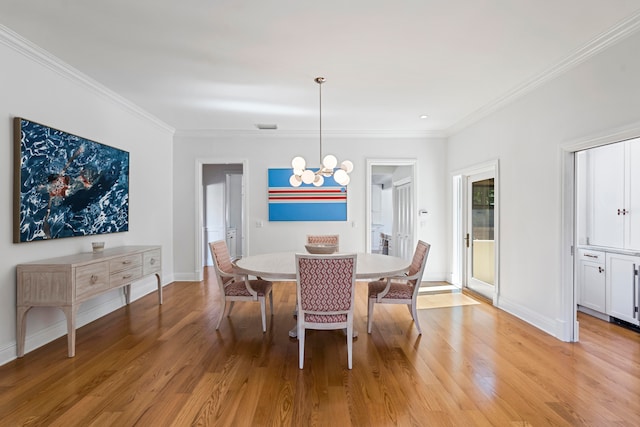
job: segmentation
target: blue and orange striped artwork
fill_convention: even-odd
[[[323,186],[317,188],[311,184],[303,184],[299,187],[290,186],[289,179],[292,173],[292,169],[268,169],[268,178],[269,221],[347,221],[347,188],[336,183],[332,177],[326,177]]]

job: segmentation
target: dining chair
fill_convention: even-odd
[[[422,278],[430,248],[430,244],[420,240],[418,242],[408,271],[405,275],[388,277],[375,281],[369,282],[368,287],[368,313],[367,328],[369,335],[372,329],[374,306],[376,303],[387,304],[406,304],[408,307],[419,333],[422,334],[417,313],[417,299]]]
[[[298,312],[297,321],[297,336],[299,344],[299,368],[303,369],[304,361],[305,333],[307,329],[325,330],[346,329],[347,350],[348,358],[348,369],[352,369],[353,323],[355,283],[357,254],[325,255],[296,254],[296,267]]]
[[[266,280],[258,279],[250,280],[247,275],[237,271],[230,258],[227,246],[224,240],[210,242],[209,245],[217,278],[221,293],[221,300],[222,306],[216,328],[218,330],[222,319],[224,315],[227,301],[231,302],[229,308],[227,315],[229,317],[235,301],[256,301],[260,302],[262,322],[262,330],[266,333],[266,298],[268,295],[272,317],[274,312],[273,307],[272,282]]]
[[[339,251],[339,235],[335,234],[336,235],[307,235],[307,244],[323,244],[336,245],[336,251]]]

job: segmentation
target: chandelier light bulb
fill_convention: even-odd
[[[331,155],[326,155],[328,156],[325,156],[322,162],[324,167],[327,169],[331,169],[331,170],[335,168],[337,164],[337,159],[335,156]]]
[[[301,170],[301,171],[305,169],[306,163],[303,157],[297,156],[292,159],[292,168],[295,170]]]
[[[302,174],[302,182],[306,184],[312,184],[315,178],[315,175],[313,171],[309,169],[306,169]]]
[[[349,177],[347,173],[342,169],[339,169],[335,171],[334,175],[334,179],[338,184],[342,185],[346,185],[345,182],[349,183]]]
[[[291,186],[296,187],[297,187],[301,186],[302,182],[301,176],[295,174],[291,176],[289,180]]]
[[[353,164],[351,161],[347,160],[346,160],[341,163],[341,169],[345,171],[347,174],[352,172],[353,170]]]
[[[322,175],[318,174],[315,178],[313,182],[313,185],[317,187],[319,187],[323,185],[324,183],[324,178]]]

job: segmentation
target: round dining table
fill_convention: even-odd
[[[235,261],[235,265],[242,273],[262,278],[276,280],[296,280],[296,265],[295,258],[296,252],[275,252],[248,256]],[[407,272],[410,266],[410,261],[394,256],[366,253],[357,253],[356,270],[356,279],[376,279],[391,276],[396,276]],[[289,337],[297,338],[297,330],[294,326],[289,332]],[[352,337],[357,338],[358,332],[354,329]]]
[[[249,256],[240,259],[235,262],[236,267],[243,273],[255,276],[269,279],[296,280],[295,252],[275,252]],[[375,279],[390,276],[396,276],[408,271],[411,262],[402,258],[387,255],[366,253],[357,253],[356,272],[356,279]]]

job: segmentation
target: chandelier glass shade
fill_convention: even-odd
[[[330,154],[322,158],[322,91],[321,86],[325,79],[324,77],[318,77],[314,79],[319,86],[319,97],[320,101],[319,105],[320,129],[320,152],[321,166],[316,170],[308,169],[304,158],[299,156],[294,157],[291,164],[293,171],[289,181],[292,186],[297,187],[303,184],[312,184],[315,186],[323,186],[326,177],[333,177],[334,181],[340,185],[345,186],[349,184],[350,180],[349,174],[353,169],[353,163],[348,160],[343,161],[338,169],[338,161],[336,157]]]

